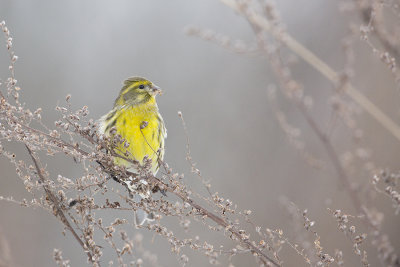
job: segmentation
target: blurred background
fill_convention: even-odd
[[[186,162],[185,135],[177,112],[182,111],[189,130],[192,155],[204,177],[211,179],[212,190],[238,204],[239,209],[252,209],[252,220],[259,225],[273,229],[280,228],[288,238],[294,240],[294,222],[279,200],[284,196],[298,206],[300,210],[307,209],[309,217],[316,222],[315,230],[321,235],[321,244],[326,252],[333,255],[336,248],[346,251],[344,257],[346,266],[359,266],[359,258],[352,253],[351,243],[338,231],[336,222],[326,208],[341,209],[349,213],[355,213],[349,197],[338,182],[336,174],[320,142],[291,103],[284,100],[279,101],[279,109],[285,113],[289,122],[301,130],[300,140],[304,141],[307,152],[323,162],[321,169],[312,168],[289,142],[276,119],[273,108],[268,104],[267,89],[275,80],[265,56],[255,53],[249,55],[233,53],[216,44],[184,34],[185,27],[192,25],[214,31],[255,45],[255,37],[249,24],[218,0],[80,1],[40,1],[0,0],[0,21],[5,20],[13,37],[14,49],[19,58],[16,64],[16,76],[21,89],[22,99],[31,110],[41,107],[43,111],[43,121],[52,127],[58,116],[54,109],[57,103],[63,103],[66,95],[71,93],[73,108],[88,105],[91,118],[97,119],[110,109],[124,79],[136,75],[147,77],[165,90],[158,103],[168,129],[166,160],[175,171],[184,173],[189,184],[200,187]],[[72,238],[61,234],[63,226],[44,210],[23,208],[7,202],[0,202],[0,233],[7,241],[11,254],[12,266],[55,266],[52,256],[53,248],[60,248],[65,258],[70,259],[72,266],[83,266],[86,257]],[[338,71],[344,68],[345,58],[342,47],[342,39],[349,34],[349,24],[358,27],[362,22],[356,15],[340,13],[337,1],[297,0],[280,0],[277,6],[289,33]],[[377,105],[399,123],[399,92],[389,71],[363,42],[356,40],[353,84]],[[395,170],[399,169],[400,143],[365,113],[356,116],[358,125],[365,132],[362,144],[354,144],[349,131],[339,121],[332,132],[332,140],[339,155],[361,147],[370,151],[375,166]],[[311,114],[325,131],[332,112],[329,106],[333,85],[305,63],[299,61],[292,69],[294,75],[304,86],[306,94],[312,96],[314,105]],[[29,198],[22,183],[15,175],[13,166],[5,159],[0,158],[0,196],[13,196],[17,199]],[[389,235],[393,245],[400,255],[399,216],[395,216],[389,200],[381,197],[371,203],[386,215],[382,230]],[[170,253],[167,240],[157,237],[145,247],[157,255],[162,266],[179,266],[176,255]],[[221,235],[212,234],[199,226],[188,233],[193,236],[198,235],[213,244],[232,244]],[[78,176],[81,169],[61,162],[52,170],[71,178]],[[8,77],[9,58],[1,40],[0,59],[0,78]],[[282,256],[287,266],[300,266],[301,258],[288,248]],[[204,255],[187,251],[190,257],[189,266],[208,266],[208,260]],[[255,260],[250,257],[237,256],[231,259],[235,266],[256,266]],[[363,172],[355,172],[351,179],[366,184],[373,178]],[[374,247],[367,246],[370,263],[374,266],[379,264]],[[106,250],[104,257],[105,264],[115,255]],[[153,234],[143,231],[144,237],[153,238]]]

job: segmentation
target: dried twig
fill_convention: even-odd
[[[72,234],[75,239],[86,253],[90,262],[95,266],[100,266],[99,262],[94,260],[92,255],[85,244],[81,239],[72,226],[69,222],[61,207],[61,204],[58,199],[49,186],[43,170],[39,161],[36,157],[33,152],[26,143],[25,146],[34,164],[37,174],[49,200],[53,207],[53,214],[58,218],[59,218],[64,225]]]
[[[275,31],[266,18],[254,12],[250,13],[235,0],[219,0],[223,3],[246,18],[253,24],[258,26],[264,31],[271,33],[275,38],[285,45],[324,76],[330,81],[336,85],[340,79],[340,75],[336,72],[327,64],[308,49],[301,44],[289,34],[279,31]],[[345,93],[348,95],[389,132],[400,142],[400,126],[388,116],[378,107],[359,91],[349,83],[347,83],[344,88]]]

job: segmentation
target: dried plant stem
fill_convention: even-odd
[[[303,116],[310,127],[316,135],[324,147],[332,163],[340,181],[347,192],[357,212],[365,216],[365,220],[363,220],[366,225],[372,228],[375,232],[380,234],[378,228],[371,221],[368,215],[368,212],[366,208],[362,206],[360,198],[351,184],[351,181],[342,165],[336,152],[329,138],[318,125],[309,112],[303,100],[294,94],[289,97],[288,98],[292,101]],[[284,65],[278,52],[270,53],[267,52],[273,69],[282,87],[288,91],[291,91],[286,86],[289,82],[291,78],[282,74],[282,70],[284,69]],[[259,46],[262,50],[266,48],[266,44],[262,36],[263,31],[247,17],[246,17],[257,37]]]
[[[175,188],[170,185],[165,183],[156,177],[155,176],[147,177],[149,183],[159,186],[158,187],[162,190],[170,193],[176,196],[181,199],[184,203],[188,203],[192,208],[196,209],[197,212],[203,216],[205,216],[224,228],[225,230],[230,232],[234,236],[245,246],[253,253],[259,256],[259,258],[263,264],[267,265],[267,261],[271,263],[275,266],[282,266],[258,248],[248,239],[243,237],[241,234],[222,218],[210,211],[200,205],[193,200],[188,197],[184,192],[182,192],[177,188]],[[100,164],[105,172],[111,174],[111,172],[105,168],[102,164]],[[127,176],[131,176],[133,174],[127,171],[126,174]],[[118,179],[116,181],[121,183]]]
[[[236,0],[219,0],[223,3],[235,11],[244,16],[253,24],[256,25],[265,31],[271,34],[296,54],[313,67],[330,81],[336,84],[339,80],[339,74],[336,72],[328,65],[313,53],[305,47],[290,35],[281,31],[276,31],[270,24],[267,19],[262,16],[257,14],[254,12],[249,14]],[[345,93],[355,101],[359,105],[371,116],[376,120],[400,142],[400,126],[389,117],[378,107],[348,82],[344,87]]]
[[[254,245],[251,241],[243,237],[241,234],[222,218],[198,204],[183,193],[155,177],[150,177],[150,182],[158,185],[161,189],[169,192],[177,196],[184,202],[188,203],[202,215],[207,217],[219,225],[223,227],[239,240],[239,242],[248,248],[252,252],[259,256],[259,258],[266,266],[268,261],[275,266],[281,266],[279,264]],[[39,177],[50,200],[54,205],[54,214],[59,217],[68,230],[72,233],[74,237],[79,243],[87,254],[90,260],[92,261],[92,256],[85,246],[83,242],[70,224],[64,213],[60,208],[60,204],[56,196],[52,192],[48,186],[40,164],[29,147],[26,146],[33,161]],[[66,147],[90,158],[90,154],[82,149],[72,145],[65,141],[59,138],[51,136],[50,135],[39,130],[26,125],[18,120],[17,118],[10,118],[14,123],[29,131],[42,136],[42,137],[47,138],[56,144],[61,148]],[[95,144],[97,142],[89,137],[91,136],[85,136],[91,143]],[[104,171],[110,173],[105,166],[100,163]],[[131,172],[126,172],[127,177],[134,176]],[[130,160],[116,154],[115,156],[118,156],[128,161]]]
[[[361,6],[358,2],[359,8],[359,10],[364,23],[368,24],[373,30],[375,34],[375,35],[384,48],[392,55],[398,60],[400,59],[400,54],[399,47],[394,43],[390,41],[388,37],[391,35],[389,33],[385,31],[381,24],[384,22],[377,23],[376,19],[377,15],[377,11],[374,7],[370,6],[365,7]],[[382,20],[382,15],[380,15],[380,20]],[[375,15],[372,14],[373,11]]]
[[[58,217],[65,226],[72,234],[73,236],[86,253],[90,262],[93,264],[95,264],[91,253],[86,247],[84,243],[69,222],[66,216],[60,206],[60,203],[57,197],[53,193],[49,187],[47,179],[43,173],[43,169],[39,161],[35,156],[33,152],[28,145],[25,145],[32,160],[36,169],[39,179],[42,184],[48,198],[53,205],[53,211],[55,216]],[[100,266],[100,262],[96,262],[97,266]]]
[[[322,131],[318,126],[315,121],[310,115],[303,104],[298,104],[297,106],[302,113],[305,118],[310,126],[318,137],[323,145],[340,179],[343,184],[345,189],[347,190],[352,202],[356,209],[356,211],[364,216],[364,220],[362,221],[366,226],[370,228],[376,238],[377,237],[384,238],[384,235],[379,228],[373,221],[370,216],[369,212],[367,208],[361,204],[360,198],[356,191],[351,184],[348,176],[341,163],[337,154],[334,149],[333,145],[327,136]],[[392,266],[400,266],[400,262],[398,260],[394,262]],[[387,242],[391,242],[388,239]]]
[[[348,194],[357,212],[364,216],[363,222],[369,227],[371,228],[375,236],[384,238],[384,236],[377,225],[371,219],[367,208],[363,206],[360,197],[352,185],[350,179],[342,165],[336,152],[328,136],[324,133],[310,114],[303,100],[293,96],[288,98],[293,101],[297,108],[301,113],[324,147],[339,177],[338,177]],[[283,64],[279,55],[271,53],[269,55],[272,66],[283,88],[288,82],[287,78],[282,74]],[[258,38],[259,47],[263,49],[265,48],[265,43],[262,37],[261,38],[262,30],[258,26],[254,24],[246,17],[248,20]],[[395,261],[393,266],[399,266],[399,262]]]
[[[220,217],[208,210],[198,204],[184,194],[167,184],[163,182],[156,177],[152,176],[153,177],[149,177],[149,182],[159,186],[163,191],[167,191],[175,195],[185,202],[189,204],[198,211],[201,215],[206,216],[219,225],[223,227],[230,232],[242,243],[252,252],[258,254],[261,261],[266,265],[268,260],[271,263],[276,266],[280,266],[280,265],[254,245],[247,239],[243,238],[241,234],[228,224],[224,219]],[[84,137],[93,144],[97,144],[95,140],[89,136],[85,135]],[[106,167],[100,162],[98,162],[105,172],[107,172],[113,176],[113,173],[108,171]],[[126,174],[132,178],[136,175],[127,171]],[[121,157],[128,161],[130,161],[128,158]],[[89,155],[86,151],[84,154]],[[162,162],[165,168],[164,162],[160,161]],[[81,154],[84,151],[80,151]]]
[[[247,247],[250,251],[259,255],[261,261],[266,265],[268,260],[271,263],[275,266],[282,266],[276,262],[268,256],[253,244],[247,239],[243,238],[241,234],[222,218],[218,216],[212,212],[204,208],[188,197],[184,194],[179,192],[169,185],[164,183],[156,177],[151,177],[153,183],[157,184],[161,188],[175,195],[180,198],[183,202],[187,203],[195,209],[203,216],[205,216],[224,228],[237,238],[242,243]]]
[[[174,188],[170,185],[165,183],[156,177],[152,176],[148,177],[148,181],[153,184],[156,185],[164,191],[166,191],[180,198],[183,202],[188,204],[195,209],[203,216],[205,216],[213,221],[219,225],[223,227],[239,240],[239,242],[246,246],[251,252],[258,255],[263,264],[267,265],[267,261],[271,263],[275,266],[282,266],[258,248],[249,240],[245,238],[235,229],[228,223],[222,218],[198,204],[193,200],[191,199],[185,194],[178,189]],[[104,171],[112,175],[102,164],[101,165]],[[134,174],[127,172],[125,173],[130,176]],[[118,183],[120,181],[117,179]]]
[[[209,195],[212,196],[211,189],[210,191],[211,184],[204,179],[200,172],[201,171],[196,168],[196,163],[194,162],[193,161],[191,154],[190,142],[189,137],[188,131],[185,120],[184,121],[183,115],[181,111],[179,111],[178,114],[181,120],[186,139],[186,159],[190,165],[191,169],[191,172],[196,174],[199,178],[202,183],[206,189]]]
[[[363,212],[361,202],[350,182],[350,180],[342,166],[338,157],[330,140],[326,134],[322,132],[322,131],[314,120],[309,113],[306,108],[302,103],[297,103],[297,106],[311,128],[318,137],[318,138],[323,145],[337,173],[340,180],[344,187],[347,191],[357,212]]]

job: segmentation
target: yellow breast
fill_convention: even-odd
[[[124,145],[120,145],[117,149],[122,155],[128,152],[131,158],[142,163],[143,159],[146,155],[152,160],[152,167],[151,169],[154,174],[158,171],[159,165],[158,161],[163,159],[164,153],[164,140],[166,136],[166,132],[163,120],[154,101],[149,103],[131,106],[132,105],[123,106],[116,110],[114,110],[104,117],[103,124],[106,125],[103,129],[105,134],[108,134],[112,127],[116,128],[118,134],[122,136],[129,144],[129,147],[124,147]],[[122,159],[116,158],[115,160],[116,164],[129,166],[129,163]],[[107,125],[114,125],[111,127],[107,127]],[[141,130],[141,124],[143,128]]]

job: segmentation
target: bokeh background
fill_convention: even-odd
[[[0,0],[0,20],[5,20],[12,33],[15,53],[19,56],[16,67],[16,76],[22,91],[22,99],[30,109],[43,108],[43,121],[51,127],[58,116],[54,109],[69,93],[74,107],[88,106],[92,118],[97,119],[108,111],[119,91],[122,79],[134,75],[147,77],[164,89],[164,93],[158,100],[168,131],[166,160],[176,171],[185,173],[189,184],[197,185],[185,159],[185,135],[177,112],[182,111],[186,121],[191,142],[192,155],[203,175],[212,180],[212,190],[236,202],[240,209],[252,209],[255,223],[272,229],[281,228],[288,238],[293,238],[293,222],[279,200],[284,195],[301,209],[307,209],[321,238],[321,245],[332,255],[336,247],[344,251],[346,266],[358,266],[359,262],[345,236],[337,230],[337,224],[326,208],[341,209],[350,213],[355,212],[346,193],[342,188],[321,144],[291,103],[279,100],[279,106],[292,124],[302,130],[300,139],[305,142],[307,151],[325,163],[321,169],[311,168],[300,154],[288,141],[277,121],[267,98],[267,86],[275,82],[266,57],[259,54],[239,54],[230,52],[222,47],[184,33],[184,27],[192,25],[218,32],[251,44],[255,43],[254,35],[247,22],[217,0],[85,1],[42,1]],[[7,241],[11,254],[12,266],[56,266],[51,255],[54,248],[60,248],[73,266],[84,266],[85,256],[70,235],[62,236],[62,225],[49,214],[39,209],[29,209],[5,202],[0,202],[0,233]],[[361,21],[357,16],[340,13],[337,1],[297,0],[281,0],[277,5],[289,32],[302,43],[336,70],[341,70],[345,62],[341,41],[349,32],[349,24],[359,27]],[[399,123],[399,95],[389,71],[363,42],[355,41],[354,85]],[[361,114],[355,118],[365,133],[364,142],[360,146],[369,148],[376,166],[395,170],[399,169],[400,143],[367,115]],[[292,69],[295,76],[303,83],[307,95],[312,96],[314,104],[312,115],[326,131],[331,112],[329,101],[333,86],[312,68],[300,61]],[[28,197],[11,164],[4,157],[0,161],[0,196],[13,196],[17,199]],[[389,235],[398,253],[400,248],[399,217],[395,216],[389,200],[381,197],[372,204],[386,214],[383,230]],[[175,266],[180,263],[170,251],[166,240],[155,236],[155,241],[147,244],[147,248],[157,255],[162,266]],[[335,147],[339,154],[355,149],[349,131],[338,122],[332,136]],[[230,244],[223,236],[212,235],[200,227],[193,229],[192,233],[216,244]],[[71,165],[62,162],[50,168],[71,178],[80,174]],[[8,77],[8,59],[5,47],[2,43],[0,51],[0,78]],[[302,259],[289,249],[283,256],[287,266],[300,266]],[[203,255],[187,252],[191,257],[188,266],[208,266],[208,261]],[[234,266],[256,266],[255,261],[250,257],[237,256],[232,259]],[[375,251],[368,246],[368,253],[372,267],[378,264]],[[366,183],[373,177],[356,175],[352,179]],[[105,252],[104,261],[114,257],[111,251]],[[143,231],[144,236],[152,239],[153,235]],[[18,145],[15,149],[23,154]]]

